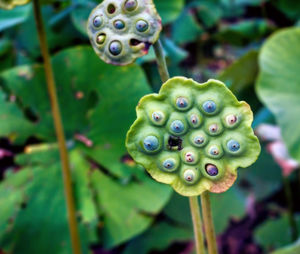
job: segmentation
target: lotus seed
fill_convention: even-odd
[[[99,44],[103,44],[106,38],[107,37],[103,34],[101,34],[97,36],[96,42]]]
[[[229,140],[227,143],[227,147],[230,151],[235,152],[236,152],[240,149],[240,145],[239,142],[238,142],[234,140]]]
[[[119,30],[123,29],[125,27],[125,23],[121,20],[116,20],[114,23],[114,27]]]
[[[219,148],[217,146],[213,146],[209,148],[209,153],[213,156],[218,156],[220,153]]]
[[[192,116],[191,114],[190,121],[193,125],[197,125],[199,122],[200,121],[198,116],[194,114]]]
[[[98,16],[96,16],[93,21],[93,25],[98,28],[99,27],[102,25],[103,21],[102,17]]]
[[[187,152],[185,155],[185,161],[190,163],[195,161],[195,157],[193,153],[191,152]]]
[[[218,132],[219,128],[217,124],[213,124],[209,126],[209,132],[213,134],[216,134]]]
[[[178,120],[176,120],[172,122],[171,125],[171,130],[176,133],[180,133],[184,131],[184,123],[183,125],[182,121]]]
[[[135,0],[127,0],[125,3],[125,9],[128,11],[132,11],[136,9],[137,5],[137,1]]]
[[[171,170],[175,167],[175,163],[173,159],[168,159],[164,161],[163,164],[164,168],[170,170]]]
[[[152,119],[156,122],[160,122],[163,118],[163,114],[160,112],[154,112],[152,115]]]
[[[237,121],[237,117],[235,115],[231,114],[230,116],[229,114],[226,118],[226,121],[228,125],[232,125],[236,123]]]
[[[216,103],[214,101],[210,100],[209,100],[205,102],[204,102],[202,106],[204,111],[207,113],[214,113],[216,110]]]
[[[188,171],[187,169],[184,173],[184,178],[187,182],[191,182],[190,183],[194,181],[195,177],[195,173],[194,171],[189,169]]]
[[[202,145],[203,144],[205,140],[203,136],[196,136],[194,139],[194,143],[197,145]]]
[[[111,43],[109,47],[110,53],[115,56],[119,55],[121,53],[122,49],[122,44],[118,41],[115,41],[111,42]]]
[[[139,20],[138,22],[137,20],[136,27],[137,31],[141,32],[145,32],[148,28],[149,27],[148,22],[147,22],[143,20]]]
[[[179,97],[178,99],[177,97],[176,103],[177,107],[183,109],[187,108],[188,104],[187,98],[186,100],[184,97]]]
[[[215,165],[211,164],[207,164],[205,167],[205,169],[208,175],[213,176],[219,175],[218,174],[218,169]]]
[[[144,142],[143,142],[145,150],[150,151],[155,151],[159,146],[159,142],[157,138],[158,137],[152,136],[147,136],[144,140]]]

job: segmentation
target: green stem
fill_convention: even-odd
[[[194,197],[189,197],[190,208],[192,219],[194,232],[194,236],[196,247],[196,253],[199,254],[204,254],[205,252],[204,242],[203,237],[202,225],[200,213],[200,209],[198,200],[198,196],[192,196]]]
[[[70,169],[67,149],[66,144],[60,112],[58,102],[56,91],[56,87],[51,63],[49,54],[45,31],[43,23],[39,0],[34,0],[34,10],[36,25],[38,33],[40,43],[41,51],[43,57],[48,91],[50,99],[51,104],[51,108],[54,121],[54,124],[58,142],[61,161],[65,194],[67,205],[68,219],[73,253],[77,254],[81,253],[80,241],[79,237],[77,224],[75,207],[74,202]]]
[[[193,224],[194,234],[196,249],[196,253],[199,254],[204,254],[205,250],[203,238],[202,225],[199,205],[197,197],[189,197],[189,200],[191,213]],[[156,56],[158,67],[159,72],[162,82],[165,82],[170,78],[169,73],[167,67],[166,60],[163,51],[162,45],[159,39],[154,45],[154,49]]]
[[[284,176],[283,175],[284,190],[288,207],[288,218],[290,226],[292,242],[296,241],[298,238],[298,233],[297,224],[294,215],[293,199],[292,194],[290,183],[288,178]]]
[[[169,73],[167,67],[166,60],[164,54],[162,45],[160,40],[157,41],[157,42],[153,44],[154,49],[156,56],[158,66],[158,70],[162,81],[163,83],[167,81],[170,78]]]
[[[212,214],[211,210],[210,199],[208,191],[206,191],[201,195],[201,199],[202,213],[205,231],[208,249],[208,253],[211,254],[218,254],[215,232],[212,218]]]

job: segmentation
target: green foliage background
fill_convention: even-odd
[[[91,253],[91,246],[116,251],[111,253],[145,254],[155,250],[167,253],[174,243],[187,243],[193,240],[190,212],[187,199],[175,194],[170,187],[154,182],[141,167],[128,158],[124,143],[126,133],[135,118],[135,107],[142,96],[159,90],[161,83],[155,64],[153,51],[130,66],[118,67],[105,64],[94,53],[89,43],[85,30],[87,18],[90,12],[100,1],[72,0],[46,1],[43,7],[43,16],[46,28],[70,156],[83,253]],[[279,124],[289,154],[300,163],[300,61],[300,10],[299,1],[268,0],[153,0],[163,21],[164,29],[161,38],[167,58],[171,76],[180,75],[190,77],[202,83],[209,78],[217,78],[225,82],[238,98],[245,100],[251,105],[255,115],[254,128],[263,123]],[[0,10],[0,137],[8,139],[12,146],[22,147],[22,152],[15,155],[13,165],[6,170],[0,183],[0,250],[9,253],[71,253],[61,172],[44,73],[31,3],[8,10]],[[249,204],[253,200],[263,203],[283,188],[281,169],[265,148],[256,164],[247,169],[240,170],[238,182],[228,192],[212,196],[213,217],[217,234],[224,234],[234,221],[239,221],[250,215]],[[273,202],[266,202],[268,208],[276,217],[269,216],[253,230],[253,240],[265,253],[291,243],[286,206]],[[297,253],[299,242],[274,253]],[[296,173],[289,176],[289,181],[295,182],[298,178]],[[295,218],[300,218],[296,211]]]

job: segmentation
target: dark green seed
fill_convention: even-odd
[[[109,50],[112,55],[116,56],[120,54],[122,50],[122,44],[118,41],[115,41],[111,42],[111,43],[109,47]]]
[[[148,28],[149,27],[148,22],[147,22],[143,20],[138,20],[140,21],[137,21],[136,25],[136,29],[140,32],[145,32]]]
[[[128,11],[132,11],[136,9],[137,7],[137,1],[135,0],[128,0],[124,3],[126,4],[124,5],[126,10]]]
[[[114,22],[114,26],[115,28],[120,30],[124,28],[125,27],[125,23],[121,20],[117,20]]]

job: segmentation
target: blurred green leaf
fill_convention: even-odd
[[[179,243],[177,242],[182,242],[189,241],[193,239],[193,235],[192,231],[186,228],[173,225],[164,222],[159,223],[155,225],[149,230],[140,236],[132,240],[127,246],[122,254],[146,254],[152,251],[163,251],[174,242]]]
[[[181,44],[190,42],[197,39],[204,31],[203,29],[197,21],[195,16],[193,14],[189,9],[186,9],[173,24],[172,27],[172,39],[177,43]]]
[[[275,219],[272,219],[268,220],[261,225],[255,230],[254,235],[255,239],[264,249],[267,252],[273,249],[279,248],[291,243],[291,235],[289,227],[288,216],[285,214],[279,218]],[[298,215],[297,220],[297,224],[299,230],[300,228],[300,218]]]
[[[144,231],[150,224],[153,220],[153,215],[158,213],[169,199],[172,192],[170,187],[156,182],[147,176],[143,178],[143,183],[131,181],[129,184],[122,184],[105,175],[100,171],[95,171],[92,176],[92,183],[94,188],[95,188],[97,199],[104,214],[104,226],[102,234],[103,245],[108,248],[119,244]]]
[[[275,116],[277,121],[281,128],[282,135],[291,155],[300,162],[300,133],[299,129],[294,127],[300,125],[300,120],[299,116],[300,108],[300,78],[299,74],[300,66],[300,51],[297,49],[300,44],[300,28],[290,28],[279,32],[272,36],[264,45],[259,56],[260,74],[258,78],[256,86],[258,95],[262,101],[272,112]]]
[[[300,240],[298,240],[298,241],[294,243],[277,250],[271,253],[272,254],[295,254],[300,253]]]
[[[258,71],[258,52],[255,50],[251,50],[243,56],[236,61],[222,72],[217,78],[222,81],[229,87],[232,92],[236,94],[242,91],[250,86],[254,84]]]
[[[0,9],[0,32],[1,32],[6,29],[19,24],[23,22],[28,18],[32,8],[30,4],[27,5],[19,6],[15,8],[12,10],[6,10]]]
[[[154,5],[155,3],[156,8],[162,19],[162,23],[165,24],[171,23],[173,21],[178,17],[182,10],[184,6],[184,0],[154,0]]]
[[[227,191],[223,193],[219,194],[211,194],[211,205],[213,217],[214,224],[216,233],[219,234],[223,232],[228,226],[231,219],[241,219],[245,215],[246,209],[246,200],[244,195],[240,192],[238,188],[234,186]],[[230,207],[230,209],[223,209],[226,207]]]
[[[250,189],[247,189],[247,192],[251,191],[255,195],[255,199],[259,201],[267,197],[280,188],[282,184],[282,173],[280,168],[269,153],[268,153],[264,147],[262,147],[261,153],[257,161],[251,166],[249,168],[240,170],[240,182],[244,182],[248,186],[250,183]]]
[[[261,39],[261,38],[274,30],[273,25],[264,19],[254,18],[256,19],[243,20],[230,24],[225,24],[220,27],[220,31],[214,36],[218,40],[235,45],[241,46],[253,41]]]
[[[273,4],[286,15],[290,18],[294,20],[295,20],[299,19],[300,15],[300,1],[296,0],[273,0],[272,3]]]
[[[69,237],[69,230],[67,220],[67,214],[65,202],[60,164],[56,158],[52,163],[52,152],[48,153],[48,149],[43,149],[37,152],[31,160],[30,152],[22,157],[27,157],[26,161],[31,161],[32,167],[23,168],[20,172],[12,174],[8,179],[1,184],[1,187],[10,186],[9,181],[18,187],[6,189],[6,193],[5,200],[11,200],[15,197],[19,197],[24,196],[22,203],[19,202],[14,205],[18,207],[18,213],[14,215],[4,233],[0,232],[0,242],[3,249],[12,253],[70,253],[71,249]],[[86,234],[86,230],[81,223],[81,238],[83,245],[83,253],[88,253],[88,246]],[[49,160],[45,161],[38,160],[38,154],[42,155]],[[1,224],[6,221],[6,218],[0,217]],[[49,248],[49,239],[51,239],[51,248]],[[7,208],[6,202],[3,207]],[[18,188],[16,192],[14,188]]]

